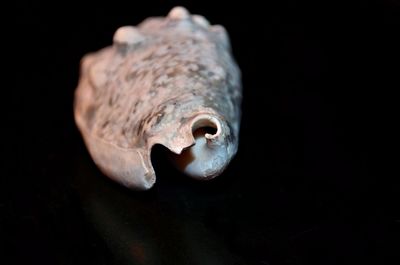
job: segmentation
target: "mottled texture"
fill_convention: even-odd
[[[149,189],[155,182],[155,174],[150,161],[151,148],[155,144],[162,144],[176,154],[180,154],[183,149],[191,147],[195,142],[192,132],[200,127],[214,127],[218,131],[213,135],[205,135],[210,150],[217,146],[216,161],[211,152],[204,154],[215,160],[213,168],[205,170],[199,177],[210,178],[222,172],[237,151],[241,95],[240,72],[231,55],[227,33],[222,26],[209,26],[207,20],[200,16],[191,16],[184,8],[173,8],[167,18],[149,18],[136,27],[129,26],[118,29],[114,36],[114,44],[95,53],[85,56],[82,61],[81,76],[75,98],[75,117],[93,159],[106,175],[128,187],[143,189]]]

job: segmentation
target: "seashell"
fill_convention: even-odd
[[[173,160],[176,166],[186,174],[196,179],[204,180],[212,178],[222,173],[237,152],[240,121],[241,89],[241,76],[240,71],[231,54],[228,35],[222,25],[210,26],[208,21],[202,16],[192,15],[183,7],[174,7],[165,18],[154,17],[147,19],[136,27],[126,26],[117,29],[113,39],[113,45],[86,56],[82,59],[80,80],[75,93],[74,114],[77,125],[93,160],[104,174],[123,185],[133,189],[150,189],[155,182],[155,174],[151,161],[151,150],[154,145],[161,144],[174,153]]]

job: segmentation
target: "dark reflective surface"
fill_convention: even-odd
[[[382,2],[310,3],[294,1],[270,2],[264,7],[246,2],[233,2],[228,5],[202,2],[184,4],[193,12],[205,15],[211,22],[225,25],[231,36],[234,55],[243,71],[244,99],[239,153],[223,175],[211,182],[195,182],[177,172],[165,157],[163,148],[157,147],[152,157],[157,173],[157,185],[148,192],[132,192],[121,187],[104,177],[93,164],[75,126],[72,114],[72,100],[78,77],[79,60],[84,54],[110,44],[114,30],[121,25],[136,24],[148,16],[166,14],[175,3],[168,1],[122,4],[115,2],[105,5],[16,3],[9,23],[14,31],[5,39],[12,47],[3,53],[14,55],[9,65],[12,80],[11,87],[5,86],[2,148],[4,155],[1,180],[0,205],[0,264],[269,264],[398,264],[399,237],[398,170],[390,168],[398,162],[386,149],[393,146],[394,127],[398,119],[394,113],[397,104],[399,48],[398,32],[400,7],[395,0]]]
[[[205,264],[233,264],[241,259],[231,250],[226,230],[232,230],[233,223],[229,220],[242,218],[234,215],[235,207],[239,205],[240,191],[232,182],[221,179],[210,184],[189,180],[167,164],[163,163],[166,159],[162,150],[154,150],[153,160],[159,173],[157,187],[148,192],[132,192],[113,183],[99,174],[87,158],[80,159],[76,182],[76,186],[86,215],[120,263],[132,264]],[[162,160],[160,164],[157,160]]]

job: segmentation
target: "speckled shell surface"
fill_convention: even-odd
[[[126,26],[119,29],[115,32],[113,45],[86,56],[82,59],[80,80],[75,94],[74,111],[76,123],[83,136],[86,145],[94,161],[104,174],[125,186],[138,189],[149,189],[155,182],[155,173],[151,163],[151,148],[156,144],[163,145],[176,154],[187,152],[196,146],[192,159],[177,163],[179,168],[185,173],[197,179],[209,179],[218,175],[224,170],[237,151],[240,120],[241,88],[240,71],[231,54],[229,39],[225,29],[220,25],[211,26],[204,17],[189,14],[184,8],[178,7],[172,10],[167,17],[156,17],[147,19],[136,27]],[[201,134],[204,141],[196,140],[194,132],[203,127],[213,127],[217,132]]]

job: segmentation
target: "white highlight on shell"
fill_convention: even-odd
[[[186,8],[180,6],[176,6],[178,7],[175,7],[169,12],[168,17],[172,19],[182,20],[183,19],[188,19],[190,16],[190,14]]]
[[[118,29],[115,33],[113,37],[114,44],[115,43],[120,44],[133,45],[137,44],[143,41],[144,39],[143,35],[139,32],[137,28],[133,26],[123,26]]]

